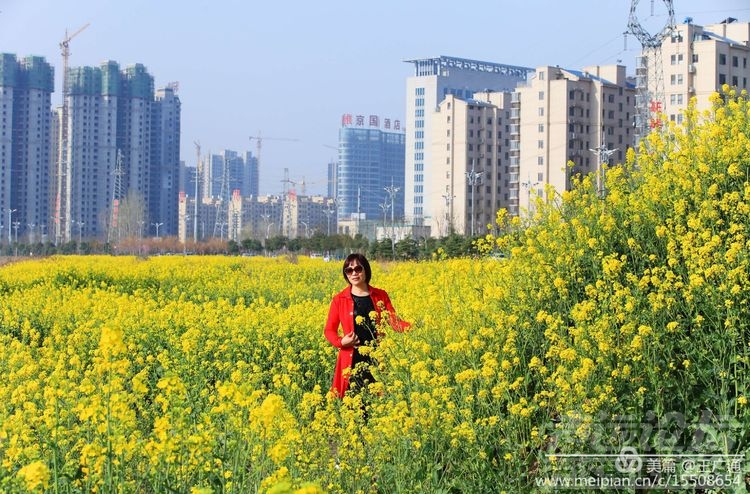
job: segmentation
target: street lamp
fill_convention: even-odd
[[[446,221],[446,234],[452,233],[452,217],[453,217],[452,213],[451,206],[454,196],[447,194],[443,194],[442,197],[444,198],[446,211],[445,215]]]
[[[330,208],[330,204],[328,207],[329,208],[324,211],[327,217],[327,236],[331,237],[330,236],[330,224],[331,216],[334,212],[335,211]]]
[[[15,242],[17,245],[18,241],[18,229],[21,223],[19,222],[21,221],[15,221],[13,222],[13,226],[15,233]]]
[[[387,214],[389,207],[389,205],[387,201],[383,203],[380,203],[379,205],[383,211],[383,225],[384,237],[386,234],[386,222]]]
[[[183,244],[183,255],[187,255],[187,251],[186,247],[187,243],[188,221],[189,222],[191,218],[191,216],[188,212],[183,215],[183,230],[184,234],[182,242]]]
[[[476,172],[474,168],[474,162],[472,159],[472,167],[470,171],[466,172],[466,174],[471,193],[471,236],[474,237],[474,225],[475,221],[474,210],[474,192],[475,186],[480,183],[481,176],[483,172]]]
[[[271,222],[267,224],[265,240],[264,245],[264,249],[268,250],[267,249],[267,243],[269,238],[271,225],[272,227],[274,223],[272,222]]]
[[[34,242],[34,229],[36,226],[36,224],[34,223],[30,223],[26,225],[29,229],[29,244],[33,244]]]
[[[588,149],[597,156],[597,186],[599,197],[604,197],[604,165],[608,166],[611,155],[617,151],[617,148],[613,149],[607,149],[605,141],[603,136],[602,143],[598,148]]]
[[[11,218],[12,213],[17,211],[17,209],[7,210],[8,216],[8,220],[7,224],[8,228],[8,244],[12,243],[11,229],[12,223],[12,216]]]
[[[309,238],[309,235],[308,226],[307,222],[301,221],[300,222],[303,226],[304,224],[305,230],[305,238]]]
[[[540,185],[540,182],[531,182],[530,178],[526,181],[521,183],[520,185],[527,189],[527,213],[530,218],[531,214],[530,204],[531,194],[531,189],[536,186]]]
[[[82,235],[82,231],[83,227],[86,223],[82,221],[77,221],[79,222],[73,222],[77,224],[79,230],[78,249],[79,255],[81,251]]]
[[[156,234],[156,238],[159,239],[159,228],[165,223],[161,222],[156,222],[158,223],[151,223],[151,225],[155,227]]]
[[[393,185],[393,177],[390,185],[383,188],[390,197],[391,219],[391,233],[392,255],[395,260],[395,224],[394,220],[395,208],[394,202],[396,194],[399,192],[400,188]]]

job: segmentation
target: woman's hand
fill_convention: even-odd
[[[350,348],[359,345],[359,339],[354,331],[353,331],[348,334],[344,335],[341,340],[341,348]]]

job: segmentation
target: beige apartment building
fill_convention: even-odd
[[[574,175],[596,172],[606,162],[612,165],[623,162],[626,150],[634,143],[635,87],[632,80],[626,77],[624,65],[586,67],[581,71],[546,66],[538,68],[528,82],[520,85],[512,92],[476,92],[470,99],[448,94],[438,106],[431,119],[432,137],[431,150],[433,169],[429,176],[430,198],[429,204],[431,236],[440,237],[453,232],[468,235],[481,235],[494,225],[497,211],[503,207],[512,215],[526,216],[533,208],[535,196],[545,197],[547,183],[558,192],[569,189]]]
[[[488,224],[494,225],[496,211],[510,206],[510,113],[512,93],[508,92],[480,92],[465,100],[449,94],[438,106],[432,117],[433,140],[432,145],[433,171],[430,175],[430,188],[434,193],[430,195],[430,226],[432,236],[442,237],[454,232],[465,235],[486,234]]]
[[[695,97],[697,108],[702,110],[710,107],[709,97],[726,83],[740,90],[750,89],[750,23],[740,22],[733,18],[729,18],[719,23],[705,26],[686,23],[678,25],[671,35],[661,45],[661,65],[663,73],[664,99],[661,106],[663,115],[671,121],[682,122],[682,112],[686,109],[690,99]],[[648,66],[648,78],[657,77],[654,67],[659,64],[648,64],[647,54],[637,60],[636,72]],[[651,105],[653,113],[660,108],[656,105]],[[658,119],[658,115],[652,115],[652,119]]]
[[[547,183],[559,192],[570,188],[574,175],[597,172],[605,160],[611,165],[623,162],[627,148],[632,146],[634,141],[633,123],[635,108],[635,85],[626,77],[624,65],[586,67],[581,72],[548,66],[538,68],[528,84],[517,88],[520,111],[518,149],[519,158],[516,214],[523,216],[533,209],[534,197],[545,197]]]
[[[240,196],[239,190],[234,190],[227,209],[228,239],[238,241],[247,238],[263,239],[279,235],[289,238],[310,237],[316,232],[325,234],[329,231],[334,234],[336,230],[335,208],[333,198],[317,195],[299,195],[293,192],[282,195]]]

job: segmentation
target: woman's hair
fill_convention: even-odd
[[[350,283],[345,270],[353,261],[357,261],[364,269],[365,276],[365,280],[369,285],[371,278],[371,269],[370,265],[368,261],[364,255],[360,253],[352,253],[344,260],[342,271],[344,279],[349,283]]]

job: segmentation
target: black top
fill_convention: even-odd
[[[352,294],[354,305],[354,325],[355,333],[359,340],[359,345],[365,345],[375,340],[376,336],[375,331],[375,325],[369,314],[375,310],[373,302],[369,295],[363,296],[359,296]],[[357,324],[357,316],[361,316],[365,319],[361,324]]]

